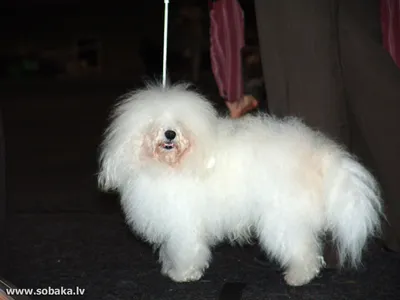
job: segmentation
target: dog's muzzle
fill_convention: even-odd
[[[175,144],[174,140],[176,136],[176,132],[172,130],[166,130],[164,133],[166,140],[163,144],[162,147],[166,150],[170,150],[174,148],[175,148],[176,144]]]

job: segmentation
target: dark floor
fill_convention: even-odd
[[[7,278],[20,288],[78,287],[86,289],[84,299],[104,300],[119,299],[172,299],[176,300],[217,299],[225,283],[245,282],[242,299],[311,299],[315,300],[358,299],[400,299],[400,256],[383,252],[374,245],[366,257],[365,267],[357,272],[324,272],[321,277],[305,287],[291,288],[285,285],[282,276],[276,266],[262,267],[253,262],[258,250],[256,246],[243,248],[224,246],[214,250],[214,262],[201,281],[189,284],[176,284],[160,275],[156,258],[149,247],[136,239],[125,226],[115,196],[102,194],[96,189],[96,151],[106,120],[107,110],[116,98],[135,85],[131,82],[121,83],[64,84],[44,83],[27,86],[9,85],[0,89],[4,110],[8,158],[7,175],[9,209],[13,212],[8,224],[10,233],[8,254],[9,270]]]
[[[86,289],[85,299],[153,299],[162,300],[167,299],[176,300],[217,299],[223,285],[227,282],[246,282],[242,299],[254,300],[261,299],[297,299],[329,300],[350,299],[399,299],[400,291],[400,257],[382,253],[378,248],[366,259],[365,268],[357,273],[345,272],[341,274],[326,272],[321,277],[305,287],[291,288],[284,284],[282,275],[272,264],[270,268],[261,267],[254,262],[254,257],[258,252],[258,247],[248,247],[244,248],[224,246],[214,250],[214,261],[202,280],[196,283],[176,284],[160,275],[160,269],[155,257],[149,247],[135,239],[125,225],[120,215],[102,215],[76,214],[50,214],[20,215],[11,222],[12,229],[10,261],[12,268],[9,279],[18,286],[31,288],[44,287],[78,287]]]

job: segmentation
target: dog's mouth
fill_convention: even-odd
[[[171,150],[175,148],[176,147],[175,143],[171,142],[165,142],[163,143],[162,143],[161,147],[166,150]]]

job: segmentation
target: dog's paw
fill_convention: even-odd
[[[190,268],[190,269],[183,271],[178,271],[174,269],[166,270],[162,270],[162,274],[166,275],[176,282],[190,282],[200,280],[203,275],[203,271],[199,269],[194,268]]]
[[[163,264],[161,270],[161,274],[165,276],[170,276],[168,275],[172,268],[172,266],[167,264]]]
[[[297,264],[289,266],[285,273],[284,278],[287,284],[291,286],[301,286],[307,284],[320,274],[321,269],[326,265],[322,256],[318,256],[317,258],[310,261],[306,264]]]
[[[311,266],[301,267],[303,266],[298,266],[296,267],[290,267],[285,273],[284,278],[287,284],[291,286],[301,286],[307,284],[320,274],[321,267],[319,266],[309,267]]]
[[[285,274],[284,278],[286,283],[291,286],[301,286],[307,284],[314,278],[318,275],[318,273],[312,274],[308,274],[303,271],[290,270]]]

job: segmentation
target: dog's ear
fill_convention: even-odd
[[[99,165],[98,182],[99,187],[104,191],[115,190],[120,187],[128,171],[129,165],[126,161],[132,160],[132,156],[127,157],[127,153],[132,155],[131,151],[126,151],[128,140],[120,136],[116,131],[108,130],[105,138],[100,147]]]
[[[108,152],[103,149],[99,159],[100,170],[97,177],[98,179],[98,185],[101,190],[106,191],[113,190],[117,189],[118,185],[117,174],[117,166],[118,162],[114,154]]]
[[[143,135],[141,131],[124,133],[125,130],[120,127],[110,126],[106,132],[104,140],[100,147],[98,180],[98,187],[105,191],[110,190],[116,190],[125,184],[133,175],[139,169],[141,164],[140,153],[143,146]]]

